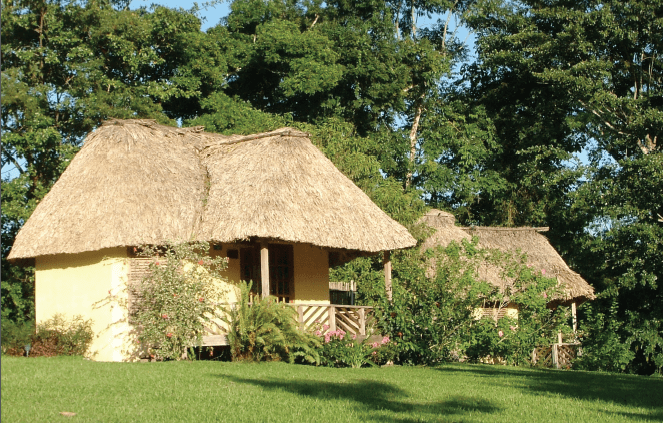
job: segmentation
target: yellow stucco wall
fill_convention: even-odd
[[[509,305],[506,310],[506,317],[508,317],[516,319],[518,318],[518,310],[517,306],[513,306]]]
[[[329,304],[329,281],[328,252],[321,248],[306,244],[296,244],[293,247],[294,298],[296,303],[306,303]],[[228,267],[224,273],[231,286],[241,279],[240,266],[240,258],[228,260]],[[235,244],[223,244],[221,250],[210,249],[211,256],[227,257],[227,252],[232,249],[240,251],[242,246]],[[231,290],[227,302],[237,302],[236,290]],[[260,283],[260,281],[252,281],[255,283]]]
[[[326,304],[330,304],[329,289],[329,264],[328,251],[315,246],[304,244],[294,244],[294,285],[295,303],[305,303]]]
[[[219,287],[226,294],[223,302],[234,303],[238,301],[239,293],[239,288],[237,287],[237,283],[240,279],[240,261],[238,257],[237,259],[229,259],[226,270],[222,273],[226,280],[224,281],[219,281]],[[229,249],[237,249],[239,252],[239,247],[233,244],[223,244],[221,250],[210,249],[210,256],[215,257],[227,257],[227,253]]]
[[[59,313],[68,318],[81,314],[85,319],[92,319],[95,336],[89,354],[90,358],[100,361],[124,361],[130,359],[131,342],[130,327],[127,322],[126,309],[120,304],[127,301],[126,285],[128,274],[127,248],[115,248],[77,254],[67,254],[37,257],[35,274],[36,304],[36,323],[44,322]],[[293,244],[294,261],[293,266],[295,303],[329,304],[329,285],[328,252],[318,247],[304,244]],[[230,259],[225,274],[228,282],[220,282],[220,286],[227,295],[224,302],[237,302],[238,289],[235,284],[240,278],[240,259]],[[211,255],[226,257],[228,249],[240,249],[238,245],[224,244],[222,250],[210,250]],[[114,299],[109,301],[109,290]]]
[[[35,310],[37,323],[44,322],[58,313],[70,318],[76,315],[81,315],[86,319],[92,319],[95,336],[89,354],[91,358],[100,361],[122,361],[127,359],[128,340],[127,336],[129,327],[126,321],[126,309],[115,301],[109,301],[109,291],[121,301],[126,299],[125,285],[127,277],[126,248],[116,248],[78,254],[67,254],[36,257],[35,284]]]

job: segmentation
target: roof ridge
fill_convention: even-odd
[[[476,231],[480,230],[489,231],[526,231],[545,232],[549,231],[549,227],[497,227],[469,226],[459,227],[464,230]]]
[[[265,133],[248,135],[237,139],[219,141],[212,143],[207,144],[204,148],[208,148],[218,146],[222,146],[236,144],[263,138],[266,138],[279,136],[286,137],[284,136],[293,137],[310,138],[311,134],[297,130],[293,129],[284,129]]]

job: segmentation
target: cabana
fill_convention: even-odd
[[[420,222],[434,229],[433,233],[422,245],[423,250],[437,246],[446,246],[452,241],[471,240],[473,236],[477,236],[480,247],[500,250],[506,252],[519,253],[525,253],[527,257],[527,263],[533,267],[545,271],[546,276],[556,278],[561,288],[562,295],[551,299],[548,307],[554,307],[560,304],[571,307],[573,316],[574,329],[576,325],[576,306],[581,303],[595,298],[593,287],[586,282],[579,274],[572,271],[542,233],[549,229],[527,227],[513,228],[491,227],[461,227],[455,226],[455,218],[451,213],[433,209],[421,218]],[[479,276],[483,279],[500,289],[504,289],[507,282],[501,275],[501,269],[486,264],[479,268]],[[517,316],[517,310],[514,304],[509,303],[505,308],[485,307],[481,314],[498,318],[506,315]]]
[[[126,361],[129,326],[126,309],[103,301],[109,294],[126,295],[125,287],[145,272],[145,261],[133,256],[133,247],[144,244],[158,245],[175,240],[202,240],[210,243],[210,254],[229,257],[227,276],[230,281],[253,280],[258,294],[277,296],[281,301],[305,305],[329,305],[329,266],[347,261],[358,256],[385,253],[385,282],[390,293],[390,251],[414,246],[416,242],[406,229],[388,216],[330,162],[305,133],[289,128],[247,136],[226,136],[204,132],[202,128],[173,128],[148,120],[110,120],[89,135],[77,155],[19,232],[8,259],[35,266],[35,308],[37,324],[59,313],[71,316],[78,314],[93,319],[96,336],[91,350],[95,359],[105,361]],[[303,323],[321,312],[302,308],[299,319]]]

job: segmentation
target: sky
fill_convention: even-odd
[[[218,24],[222,18],[226,17],[229,13],[231,0],[221,0],[215,6],[203,7],[203,4],[208,3],[207,1],[197,2],[201,9],[200,17],[205,19],[202,24],[201,30],[205,31],[209,28]],[[129,7],[133,9],[144,6],[148,7],[153,4],[162,5],[171,8],[181,8],[188,10],[192,8],[196,2],[188,0],[163,0],[159,1],[143,0],[132,0]],[[425,27],[434,24],[438,17],[429,18],[425,17],[419,17],[417,23],[418,28]],[[464,41],[468,37],[468,33],[466,29],[460,29],[457,37]],[[470,35],[468,39],[468,43],[473,43],[474,38]],[[453,22],[450,23],[453,27]]]
[[[201,1],[197,2],[186,0],[163,0],[159,1],[143,0],[132,0],[129,8],[134,9],[145,6],[149,8],[150,5],[155,4],[162,5],[171,8],[181,8],[187,10],[191,9],[196,2],[201,9],[199,16],[204,19],[201,28],[204,31],[218,24],[222,18],[226,17],[229,13],[230,0],[223,2],[219,2],[215,6],[203,7],[203,3],[209,3],[206,1]]]

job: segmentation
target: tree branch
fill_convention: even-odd
[[[423,110],[423,103],[424,95],[422,95],[418,103],[411,130],[409,136],[410,146],[409,169],[406,178],[406,189],[412,185],[413,173],[414,166],[416,154],[416,144],[418,128],[420,120]]]
[[[416,40],[416,29],[417,31],[416,24],[416,10],[414,0],[412,0],[411,11],[411,29],[412,35],[411,33],[412,40]]]
[[[24,174],[25,172],[25,171],[16,160],[14,157],[8,156],[8,157],[12,164],[16,167],[20,174]]]
[[[317,22],[319,18],[319,14],[316,13],[315,15],[315,19],[314,20],[309,28],[309,30],[313,28]]]
[[[620,135],[626,135],[626,133],[618,129],[613,125],[603,116],[599,110],[592,107],[588,105],[584,102],[581,100],[579,100],[580,104],[586,109],[588,110],[595,115],[600,118],[603,124],[615,132]]]
[[[454,4],[452,6],[449,10],[447,18],[444,27],[442,41],[442,45],[443,55],[446,56],[446,39],[448,28],[449,23],[451,18],[452,12],[456,6],[459,0],[455,0]]]
[[[656,149],[657,145],[657,136],[656,136],[652,139],[649,133],[645,136],[645,140],[644,144],[641,140],[637,140],[639,146],[641,150],[644,154],[648,154],[654,150]]]

